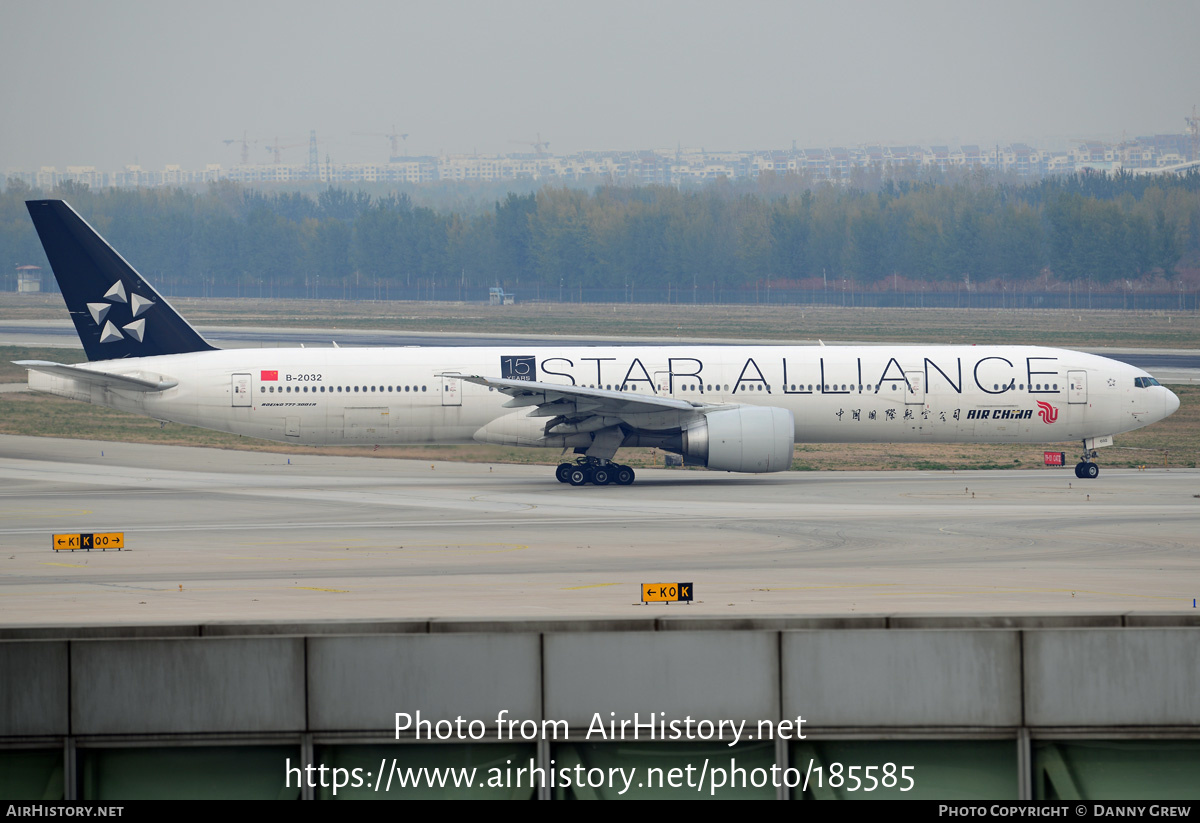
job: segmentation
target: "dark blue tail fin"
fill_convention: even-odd
[[[111,246],[67,204],[60,200],[34,200],[26,204],[88,358],[92,361],[193,352],[213,349]]]

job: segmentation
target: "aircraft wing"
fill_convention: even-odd
[[[551,418],[544,430],[546,434],[565,434],[595,431],[624,423],[632,427],[659,430],[676,430],[706,412],[719,407],[649,394],[629,392],[474,375],[446,373],[445,377],[455,377],[478,385],[487,386],[510,396],[504,407],[516,409],[533,406],[527,418]]]
[[[653,395],[511,379],[449,373],[444,373],[445,377],[456,377],[472,383],[490,387],[509,395],[512,399],[503,404],[508,408],[531,406],[547,407],[561,404],[564,409],[572,405],[577,409],[577,413],[587,411],[608,415],[649,413],[667,411],[693,411],[703,406],[691,402]]]
[[[123,375],[106,373],[82,367],[45,361],[29,360],[25,361],[12,361],[17,365],[36,371],[70,378],[94,386],[145,392],[160,392],[178,385],[178,381],[166,379],[159,375],[143,375],[139,373]]]

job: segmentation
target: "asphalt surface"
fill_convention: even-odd
[[[1200,470],[1104,470],[1096,480],[1081,481],[1068,469],[989,472],[797,472],[753,476],[686,470],[640,470],[634,487],[569,487],[554,481],[551,468],[277,454],[0,436],[0,625],[131,623],[169,621],[477,617],[641,617],[658,613],[701,616],[778,615],[1113,613],[1189,611],[1200,592],[1200,546],[1196,539]],[[125,532],[127,552],[52,552],[53,533]],[[640,582],[692,582],[698,599],[692,606],[640,606]]]

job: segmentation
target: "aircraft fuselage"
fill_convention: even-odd
[[[1137,385],[1145,371],[1104,357],[1062,349],[1015,346],[575,346],[552,349],[514,345],[503,348],[407,348],[237,349],[93,362],[84,367],[116,374],[163,375],[179,385],[153,394],[91,385],[70,378],[30,372],[30,387],[168,421],[278,441],[311,444],[415,444],[503,442],[504,419],[525,420],[527,411],[502,407],[508,396],[447,374],[479,374],[672,398],[706,406],[729,404],[784,407],[795,417],[795,442],[1055,443],[1119,434],[1162,419],[1176,409],[1179,401],[1165,387]],[[556,440],[546,446],[570,445]]]

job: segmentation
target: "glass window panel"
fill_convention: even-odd
[[[0,800],[62,800],[65,796],[63,770],[63,750],[59,748],[44,750],[18,750],[0,751]]]
[[[598,743],[574,742],[557,744],[552,750],[555,771],[570,770],[571,788],[554,787],[554,799],[650,799],[667,798],[774,799],[776,790],[771,781],[775,747],[771,740],[732,746],[722,743]],[[632,776],[629,788],[621,794],[626,782],[618,773],[608,770],[622,768],[626,776]],[[698,792],[696,786],[708,760],[704,787]],[[717,782],[725,784],[711,793],[712,778],[722,776]],[[689,768],[692,786],[688,786]]]
[[[536,799],[537,789],[531,784],[530,765],[536,758],[536,746],[530,743],[440,743],[392,745],[318,745],[315,750],[317,764],[330,767],[329,786],[313,789],[316,799],[381,799],[385,798],[426,799],[466,798],[477,799]],[[385,772],[391,770],[393,762],[399,773],[393,771],[391,791],[385,791],[388,782],[385,776],[378,793],[373,788],[382,763],[386,763]],[[334,794],[332,776],[334,769],[345,769],[342,778],[348,784]],[[400,775],[407,780],[420,780],[419,785],[399,786]],[[430,779],[431,772],[422,770],[438,770],[445,784]],[[354,769],[360,769],[358,780],[354,780]],[[460,786],[453,781],[457,774]]]
[[[301,790],[294,778],[289,789],[286,773],[286,766],[301,767],[299,746],[198,746],[194,747],[100,748],[77,748],[80,795],[81,800],[191,799],[299,799]]]
[[[792,797],[810,799],[923,799],[927,800],[1018,799],[1017,745],[1015,740],[912,740],[856,741],[797,741],[792,744],[790,766],[803,776],[811,760],[814,768],[820,765],[823,785],[817,787],[814,770],[810,775],[808,791],[801,793],[801,786],[792,790]],[[883,769],[873,770],[872,775],[881,779],[881,785],[871,791],[864,791],[871,784],[864,771],[867,766],[882,766],[895,763],[897,783],[890,787],[882,786]],[[836,764],[841,764],[842,786],[831,786],[830,776]],[[863,788],[850,792],[854,782],[846,769],[857,765],[855,775],[864,781]],[[902,778],[904,766],[911,766],[912,789],[901,791],[910,783]]]
[[[1200,796],[1200,740],[1079,741],[1060,742],[1034,740],[1032,746],[1034,799],[1099,799],[1198,800]]]

